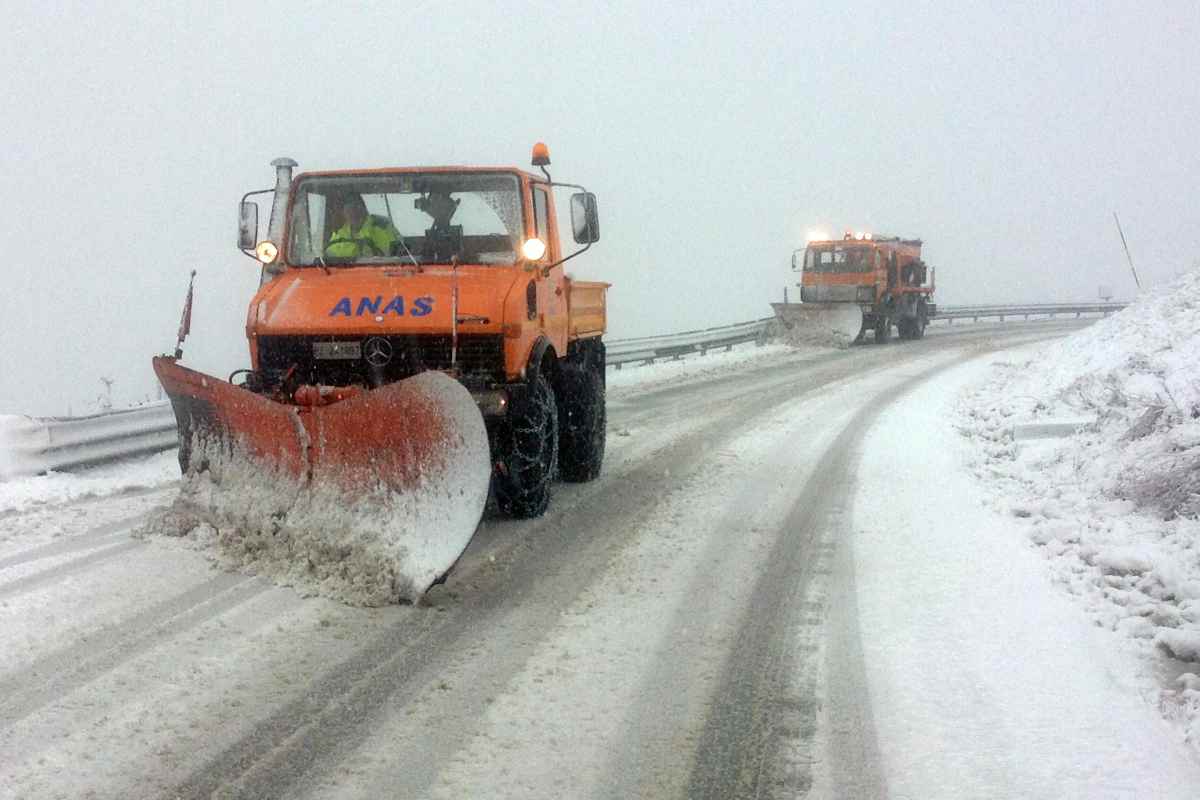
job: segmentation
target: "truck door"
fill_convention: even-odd
[[[565,355],[567,342],[567,299],[564,293],[564,270],[560,264],[552,269],[547,277],[538,280],[537,292],[541,326],[560,355]],[[549,191],[545,186],[533,185],[532,195],[536,236],[547,244],[545,263],[552,263],[560,259],[560,248],[554,224],[554,212]]]

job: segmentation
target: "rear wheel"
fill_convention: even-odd
[[[600,474],[605,449],[606,429],[605,388],[602,376],[594,369],[572,364],[565,364],[561,367],[558,384],[559,462],[560,475],[565,481],[578,482],[592,481]]]
[[[499,466],[495,475],[494,488],[498,505],[503,512],[518,518],[540,517],[547,509],[551,493],[551,485],[558,467],[558,416],[554,395],[544,377],[540,375],[513,396],[508,415],[499,432]]]
[[[928,321],[924,304],[922,303],[918,310],[917,316],[913,320],[912,334],[911,338],[915,339],[919,339],[923,338]]]
[[[881,344],[888,342],[891,336],[891,320],[886,317],[882,317],[876,322],[875,331],[875,344]]]

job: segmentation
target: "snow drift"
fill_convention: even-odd
[[[1200,745],[1200,712],[1195,691],[1200,653],[1200,370],[1200,270],[1195,270],[1166,287],[1146,293],[1128,308],[1018,362],[998,364],[988,381],[967,394],[961,407],[960,427],[979,444],[975,472],[999,489],[997,507],[1026,523],[1031,541],[1045,552],[1056,580],[1082,599],[1097,623],[1113,630],[1148,657],[1147,672],[1156,682],[1164,671],[1179,681],[1165,690],[1163,706],[1190,721],[1189,737]],[[1070,437],[1040,442],[1013,441],[1013,425],[1066,418],[1094,420]]]

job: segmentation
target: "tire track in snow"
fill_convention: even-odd
[[[811,774],[804,770],[781,774],[775,768],[785,762],[780,751],[792,739],[810,738],[815,728],[817,700],[810,684],[809,693],[789,691],[795,682],[788,654],[796,632],[805,626],[803,599],[811,582],[830,571],[830,546],[821,546],[834,515],[843,512],[853,486],[850,451],[861,437],[861,432],[884,406],[867,403],[850,421],[820,459],[822,467],[811,477],[782,527],[767,563],[768,567],[756,583],[725,667],[698,750],[687,796],[693,798],[750,798],[804,795],[811,782]]]
[[[270,588],[268,582],[238,574],[221,574],[195,587],[141,612],[122,623],[98,629],[91,637],[63,650],[46,655],[14,674],[0,680],[0,724],[11,725],[137,656],[245,602]]]
[[[89,554],[0,585],[0,598],[8,597],[26,592],[84,570],[134,549],[146,547],[146,542],[127,540],[103,548]]]
[[[93,527],[85,532],[28,549],[15,555],[0,560],[0,570],[26,563],[78,551],[95,549],[121,537],[148,516],[150,512],[144,512],[119,519]]]

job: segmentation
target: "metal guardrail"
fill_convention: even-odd
[[[1128,303],[1092,303],[1090,304],[1044,304],[939,306],[937,315],[932,321],[942,320],[969,319],[976,321],[983,318],[999,318],[1002,322],[1008,317],[1022,317],[1027,320],[1033,317],[1052,317],[1065,314],[1074,314],[1077,318],[1084,314],[1107,314],[1124,309]]]
[[[665,358],[675,359],[688,354],[706,354],[708,350],[723,348],[729,350],[736,344],[763,340],[768,324],[775,318],[771,317],[749,322],[690,331],[675,334],[606,341],[606,363],[619,369],[623,364],[635,362],[646,364]]]
[[[0,417],[0,480],[21,475],[39,474],[51,470],[65,470],[174,448],[177,444],[175,419],[169,402],[160,402],[133,409],[77,418]],[[765,340],[767,329],[774,316],[753,321],[665,335],[607,341],[607,363],[619,369],[627,363],[651,363],[660,359],[676,359],[688,354],[703,354],[716,349],[729,349],[740,343]],[[965,319],[1052,317],[1063,314],[1107,314],[1125,308],[1125,303],[1095,303],[1087,304],[1055,304],[940,306],[934,321]]]
[[[164,401],[137,408],[76,418],[48,418],[8,417],[0,421],[0,479],[22,475],[40,474],[50,470],[65,470],[107,462],[121,458],[163,451],[177,446],[176,420],[170,403]]]

